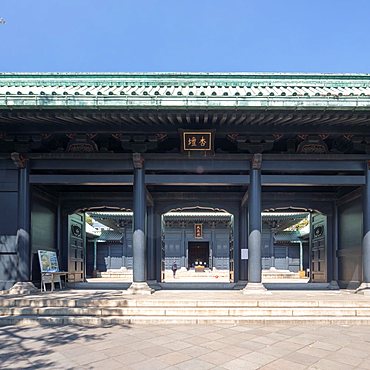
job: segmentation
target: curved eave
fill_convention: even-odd
[[[7,96],[0,96],[0,109],[122,109],[206,109],[235,109],[239,110],[260,109],[269,109],[273,110],[277,109],[342,110],[370,110],[370,96],[354,97],[339,97],[335,96],[319,97],[247,97],[180,97],[176,96],[164,97],[120,96],[55,96],[51,95],[33,96],[5,95]]]

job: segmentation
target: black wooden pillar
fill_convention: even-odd
[[[148,206],[147,231],[148,236],[147,241],[148,241],[147,250],[147,261],[148,269],[147,276],[148,280],[156,280],[156,253],[155,249],[154,220],[154,209],[153,205],[149,207]]]
[[[239,244],[240,246],[240,253],[241,257],[240,264],[240,274],[239,276],[241,281],[247,281],[248,279],[248,261],[243,254],[242,250],[246,250],[248,246],[247,243],[247,236],[248,224],[247,209],[244,205],[240,209],[240,240]]]
[[[250,179],[248,203],[248,281],[250,283],[261,283],[262,277],[261,243],[261,170],[262,154],[255,154],[252,160],[252,164],[250,174]]]
[[[18,272],[18,277],[19,281],[24,282],[30,281],[30,259],[31,253],[30,230],[30,195],[29,172],[29,164],[28,160],[19,161],[19,185],[18,222],[18,226],[17,239],[19,259]]]
[[[139,154],[134,154],[133,159],[134,167],[133,202],[134,206],[133,213],[134,218],[133,239],[133,282],[145,282],[146,242],[145,228],[146,210],[145,174],[144,163],[143,157]]]
[[[366,179],[366,183],[364,187],[363,202],[363,234],[362,251],[363,273],[363,283],[370,284],[370,160],[366,166],[366,171],[365,175]]]

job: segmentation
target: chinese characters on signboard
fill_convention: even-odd
[[[203,238],[203,229],[202,224],[195,224],[194,227],[194,234],[195,238]]]
[[[186,151],[211,151],[212,149],[212,132],[183,132],[182,143],[183,141],[183,150]]]

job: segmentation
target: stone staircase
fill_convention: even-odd
[[[270,270],[263,270],[262,273],[262,278],[263,280],[270,279],[300,279],[301,277],[299,273],[297,272],[292,272],[288,270],[287,270],[268,269]]]
[[[366,297],[352,294],[344,297],[340,294],[318,293],[316,297],[308,295],[300,296],[299,291],[291,294],[275,294],[245,297],[239,292],[233,291],[208,294],[196,292],[164,292],[160,292],[148,297],[125,296],[116,292],[92,293],[77,293],[64,291],[63,294],[51,293],[20,297],[4,295],[0,297],[0,326],[11,325],[67,325],[71,324],[87,326],[142,324],[206,324],[210,323],[225,324],[280,323],[287,322],[292,323],[353,324],[370,325],[370,297]]]

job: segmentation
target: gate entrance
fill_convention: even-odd
[[[188,268],[202,267],[204,268],[209,267],[209,242],[188,242]]]
[[[105,208],[94,208],[81,210],[68,216],[68,251],[67,256],[68,279],[75,282],[99,283],[132,282],[132,212],[123,209]]]
[[[161,282],[167,282],[234,282],[234,248],[233,215],[223,210],[210,208],[193,207],[173,210],[162,215],[162,225],[161,236],[162,240],[161,257]],[[173,276],[171,268],[175,262],[178,269],[175,277]]]
[[[327,246],[326,215],[320,213],[311,209],[283,208],[265,210],[262,214],[262,254],[263,282],[267,283],[276,281],[293,282],[309,282],[320,283],[327,282]]]

